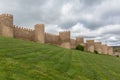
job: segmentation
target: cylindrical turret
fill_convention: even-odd
[[[87,39],[86,44],[85,50],[89,52],[94,52],[94,40],[88,40]]]
[[[2,36],[11,37],[13,37],[13,16],[10,14],[1,14],[0,16],[0,20],[1,24],[0,22],[1,26],[0,24],[0,30],[1,28],[0,32]]]
[[[98,53],[102,53],[102,43],[100,42],[96,42],[94,43],[95,51],[97,51]]]
[[[8,27],[13,27],[13,15],[9,14],[2,14],[1,13],[0,18],[1,25],[10,26]]]
[[[36,25],[35,26],[35,41],[39,43],[45,43],[45,35],[44,24],[38,24]]]

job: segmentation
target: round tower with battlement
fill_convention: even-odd
[[[70,38],[70,31],[65,31],[63,32],[59,32],[60,41],[61,45],[60,44],[61,47],[70,49],[71,48],[71,44],[70,41],[71,43]]]
[[[1,14],[0,17],[0,30],[1,28],[0,32],[2,36],[11,37],[13,37],[13,15],[9,14]]]
[[[92,52],[94,52],[95,49],[94,44],[94,40],[87,40],[86,42],[85,51]]]
[[[45,33],[44,24],[36,24],[35,27],[35,41],[39,43],[45,43]]]
[[[97,53],[102,53],[102,43],[100,42],[94,42],[95,51],[99,52]]]

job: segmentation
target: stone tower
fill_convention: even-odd
[[[108,49],[108,53],[109,55],[113,55],[114,51],[113,53],[113,48],[109,46]]]
[[[76,45],[78,45],[85,46],[84,42],[84,38],[82,37],[76,37]]]
[[[97,53],[102,53],[102,46],[101,42],[96,42],[94,43],[95,49],[95,51],[99,52]]]
[[[71,48],[71,44],[70,41],[71,43],[70,38],[70,31],[65,31],[63,32],[59,32],[60,41],[61,45],[60,44],[61,47],[70,49]]]
[[[94,46],[94,40],[88,40],[87,39],[86,44],[85,50],[89,52],[94,52],[95,47]]]
[[[13,16],[9,14],[1,14],[0,17],[0,35],[7,37],[13,37]]]
[[[35,27],[35,41],[39,43],[45,43],[45,35],[44,24],[36,24]]]
[[[102,53],[104,54],[108,54],[108,46],[105,44],[103,44],[102,47]]]

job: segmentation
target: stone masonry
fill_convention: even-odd
[[[87,39],[86,44],[85,50],[89,52],[94,52],[95,48],[94,44],[94,40],[88,40]]]

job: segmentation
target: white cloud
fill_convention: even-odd
[[[90,29],[85,27],[83,24],[77,23],[77,24],[73,26],[70,30],[72,34],[72,37],[75,38],[77,36],[82,36],[88,38],[88,37],[94,39],[98,41],[103,41],[101,42],[108,41],[109,44],[112,40],[113,43],[113,41],[117,41],[120,39],[117,39],[118,35],[116,38],[116,34],[113,33],[119,33],[120,29],[120,25],[109,25],[99,28],[95,30],[90,30]]]
[[[67,15],[71,13],[72,5],[73,4],[67,3],[63,5],[62,9],[62,13],[63,15]]]
[[[46,25],[45,30],[46,32],[54,34],[57,34],[61,31],[65,31],[58,26],[58,25],[46,24],[45,27]]]

